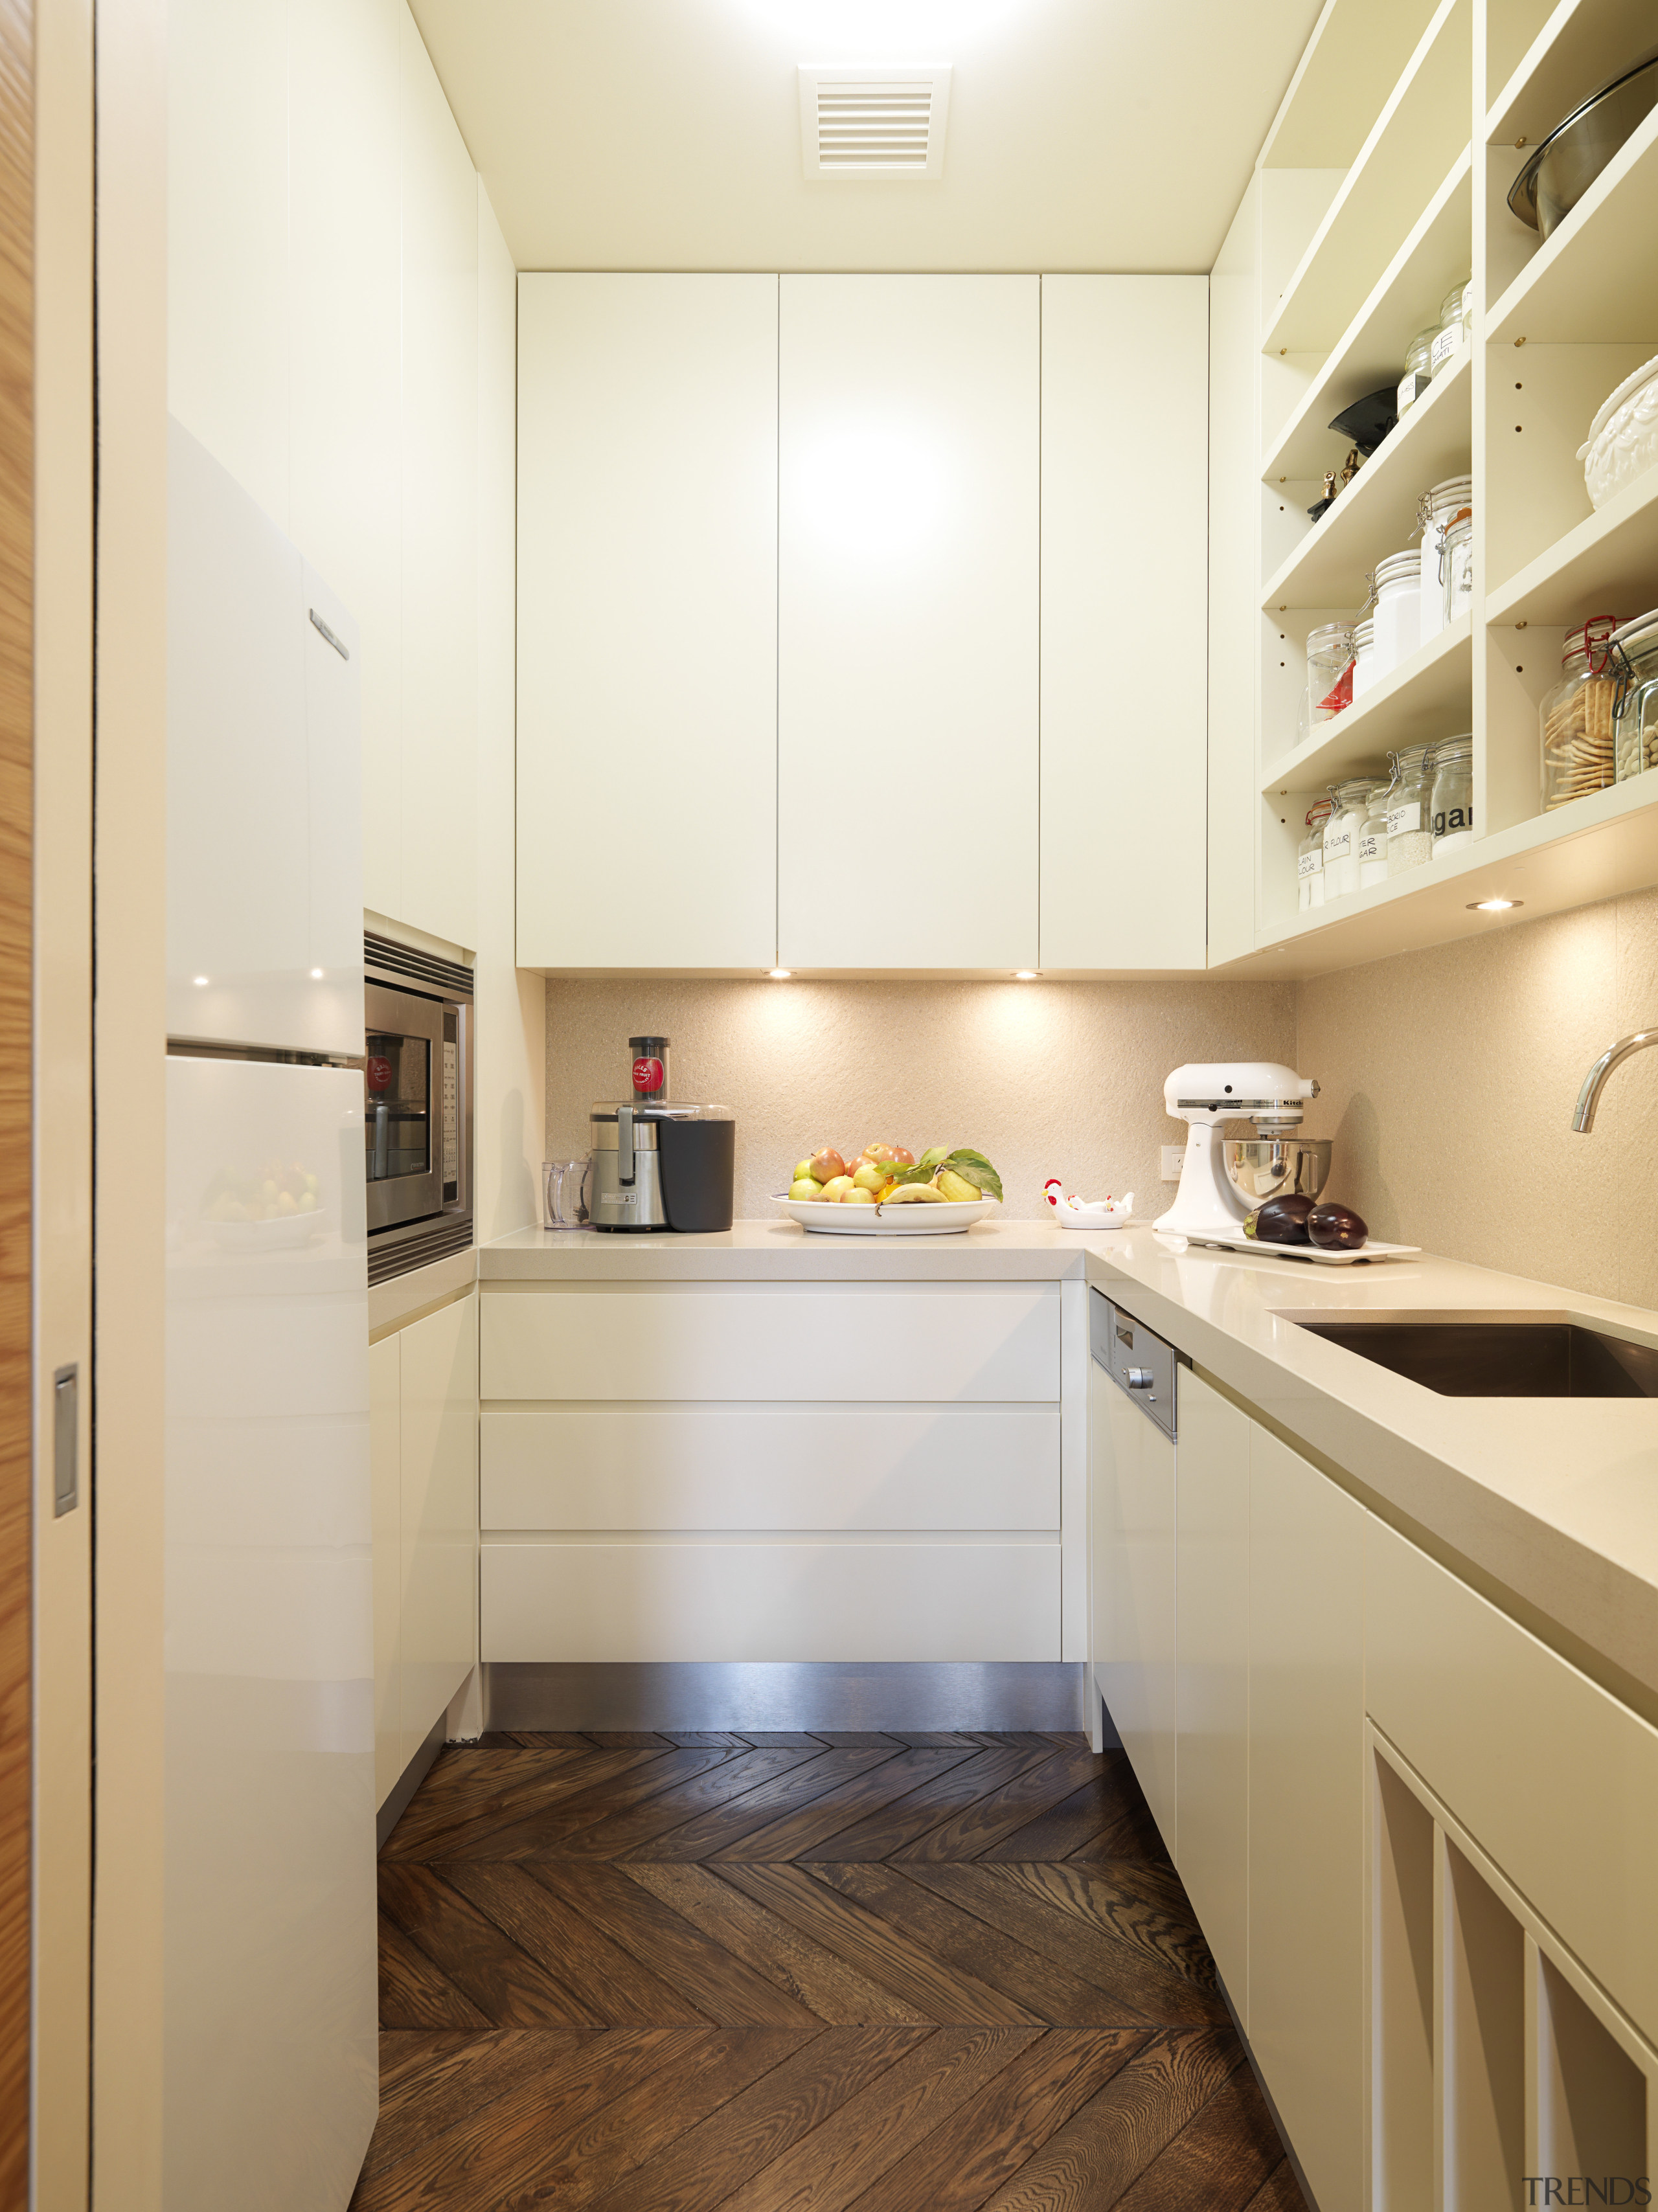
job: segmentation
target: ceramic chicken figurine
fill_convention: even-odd
[[[1082,1230],[1116,1229],[1128,1224],[1135,1199],[1131,1192],[1119,1200],[1109,1196],[1100,1201],[1084,1201],[1064,1191],[1060,1178],[1050,1178],[1044,1186],[1045,1197],[1057,1226]]]

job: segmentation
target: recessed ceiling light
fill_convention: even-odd
[[[312,980],[323,980],[325,971],[320,968],[313,968],[309,972]]]
[[[204,975],[198,975],[192,979],[195,987],[201,988],[208,986],[210,979]]]
[[[1015,980],[1027,981],[1038,979],[1039,971],[1027,970],[1015,971]]]
[[[1466,910],[1487,913],[1502,913],[1516,909],[1523,906],[1523,902],[1500,896],[1495,896],[1482,901],[1468,902]]]
[[[768,972],[770,980],[789,980],[793,972],[785,968],[778,967]]]

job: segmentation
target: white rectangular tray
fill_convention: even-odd
[[[1386,1243],[1372,1239],[1361,1249],[1348,1251],[1323,1249],[1314,1246],[1295,1246],[1240,1236],[1232,1237],[1189,1237],[1187,1243],[1239,1252],[1267,1255],[1292,1261],[1331,1266],[1348,1266],[1418,1255],[1422,1248]]]

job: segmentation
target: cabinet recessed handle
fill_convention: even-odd
[[[1132,1367],[1127,1370],[1127,1386],[1132,1391],[1149,1391],[1153,1389],[1155,1378],[1153,1370]]]

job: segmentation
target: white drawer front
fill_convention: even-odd
[[[1368,1532],[1367,1704],[1372,1717],[1560,1937],[1649,2037],[1658,2033],[1658,1917],[1653,1911],[1653,1848],[1658,1831],[1658,1732],[1386,1525],[1371,1520]]]
[[[575,1406],[485,1410],[481,1423],[481,1523],[485,1528],[598,1530],[1055,1530],[1060,1527],[1060,1414],[1050,1407],[957,1407]]]
[[[861,1544],[762,1542],[746,1544],[485,1543],[482,1553],[483,1657],[499,1662],[1055,1661],[1060,1656],[1058,1544]]]
[[[578,1400],[789,1401],[1056,1402],[1059,1397],[1060,1304],[1058,1287],[901,1292],[852,1285],[843,1290],[690,1290],[486,1291],[482,1299],[482,1395],[485,1401]]]

